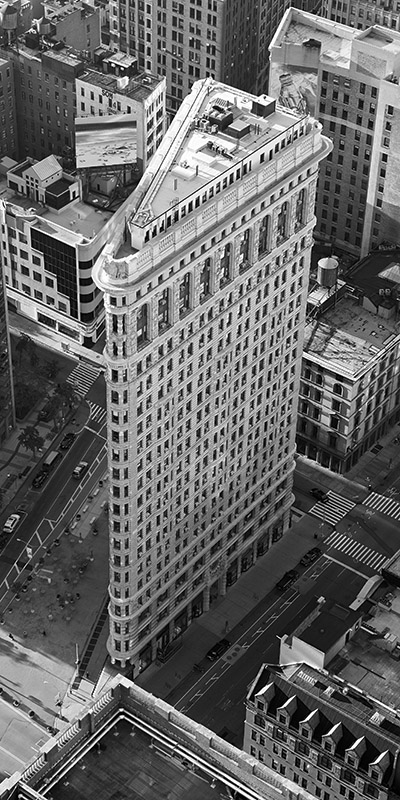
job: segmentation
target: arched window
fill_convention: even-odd
[[[142,346],[149,341],[149,311],[148,304],[144,303],[140,308],[138,312],[137,319],[137,343],[138,347]]]
[[[161,332],[167,328],[170,323],[170,288],[165,288],[161,293],[158,302],[158,331]]]
[[[289,220],[289,204],[285,201],[282,205],[280,210],[278,214],[277,235],[278,241],[287,238],[288,234]]]
[[[190,309],[190,299],[191,279],[191,275],[188,271],[184,276],[180,282],[179,287],[179,314],[182,318]]]
[[[207,297],[211,295],[211,258],[207,257],[205,260],[201,268],[200,275],[200,302],[204,302]]]
[[[249,261],[250,241],[250,229],[246,229],[240,236],[239,259],[239,271],[242,272],[246,270],[250,265]]]
[[[261,223],[259,231],[258,250],[258,255],[260,256],[269,251],[269,242],[270,220],[270,216],[266,215],[263,219]]]
[[[306,189],[302,188],[299,193],[297,197],[296,205],[295,220],[296,226],[299,227],[304,224],[305,212],[305,190]]]
[[[229,242],[224,245],[221,252],[220,269],[220,288],[230,281],[231,277],[231,262],[232,246]]]

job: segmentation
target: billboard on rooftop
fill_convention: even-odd
[[[137,120],[131,114],[120,114],[120,115],[77,117],[75,121],[76,145],[76,163],[77,169],[85,169],[133,164],[137,162]]]

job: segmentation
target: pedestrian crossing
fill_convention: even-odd
[[[107,415],[106,409],[91,401],[87,401],[90,409],[90,421],[94,422],[101,423],[105,422]]]
[[[100,374],[100,370],[94,366],[84,362],[79,362],[67,378],[66,381],[75,387],[76,391],[80,398],[84,397]]]
[[[335,525],[354,508],[356,504],[352,501],[330,490],[327,494],[329,499],[326,503],[322,502],[318,502],[310,509],[309,513],[319,518],[325,522]]]
[[[366,546],[343,533],[340,533],[335,531],[324,540],[324,544],[328,549],[332,548],[340,551],[371,568],[378,571],[388,559],[388,556],[381,553]]]
[[[371,492],[365,500],[363,504],[369,508],[389,516],[397,520],[400,520],[400,502],[389,497],[379,494],[375,492]]]

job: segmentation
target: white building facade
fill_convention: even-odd
[[[315,120],[277,108],[271,98],[258,98],[207,79],[196,84],[182,106],[132,198],[133,213],[129,222],[130,243],[122,236],[109,244],[93,269],[94,280],[105,296],[107,343],[105,352],[108,406],[110,497],[110,633],[108,648],[112,661],[143,669],[156,658],[166,659],[192,620],[204,612],[287,531],[290,523],[297,405],[318,163],[331,149]]]
[[[117,219],[125,214],[122,205],[115,214],[89,206],[81,200],[81,183],[76,177],[63,172],[55,156],[49,156],[38,163],[30,158],[8,171],[0,202],[0,258],[5,278],[8,303],[17,312],[53,331],[60,338],[91,348],[104,330],[104,312],[102,295],[92,278],[92,266],[110,236]]]

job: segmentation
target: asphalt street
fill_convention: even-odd
[[[167,698],[176,707],[198,722],[207,726],[237,746],[242,744],[244,710],[243,706],[248,688],[262,663],[277,663],[279,655],[279,638],[293,629],[294,619],[302,619],[302,611],[312,597],[339,598],[342,605],[351,602],[365,583],[365,577],[353,569],[322,556],[315,564],[303,571],[297,584],[282,595],[273,589],[257,606],[228,636],[233,646],[214,664],[204,659],[205,672],[196,680],[195,672]]]
[[[77,437],[72,447],[64,454],[62,459],[40,490],[32,489],[31,484],[33,477],[41,468],[41,461],[29,477],[29,487],[22,502],[17,502],[13,511],[18,511],[23,518],[11,536],[2,554],[0,562],[0,601],[6,592],[8,587],[19,575],[20,568],[29,561],[25,545],[32,547],[33,558],[37,555],[38,549],[45,545],[48,537],[54,538],[60,535],[74,517],[93,488],[104,475],[106,471],[106,450],[104,438],[84,427]],[[83,459],[91,466],[80,482],[72,477],[72,470]],[[0,521],[3,525],[7,515],[0,516]],[[53,450],[58,446],[54,443]]]

